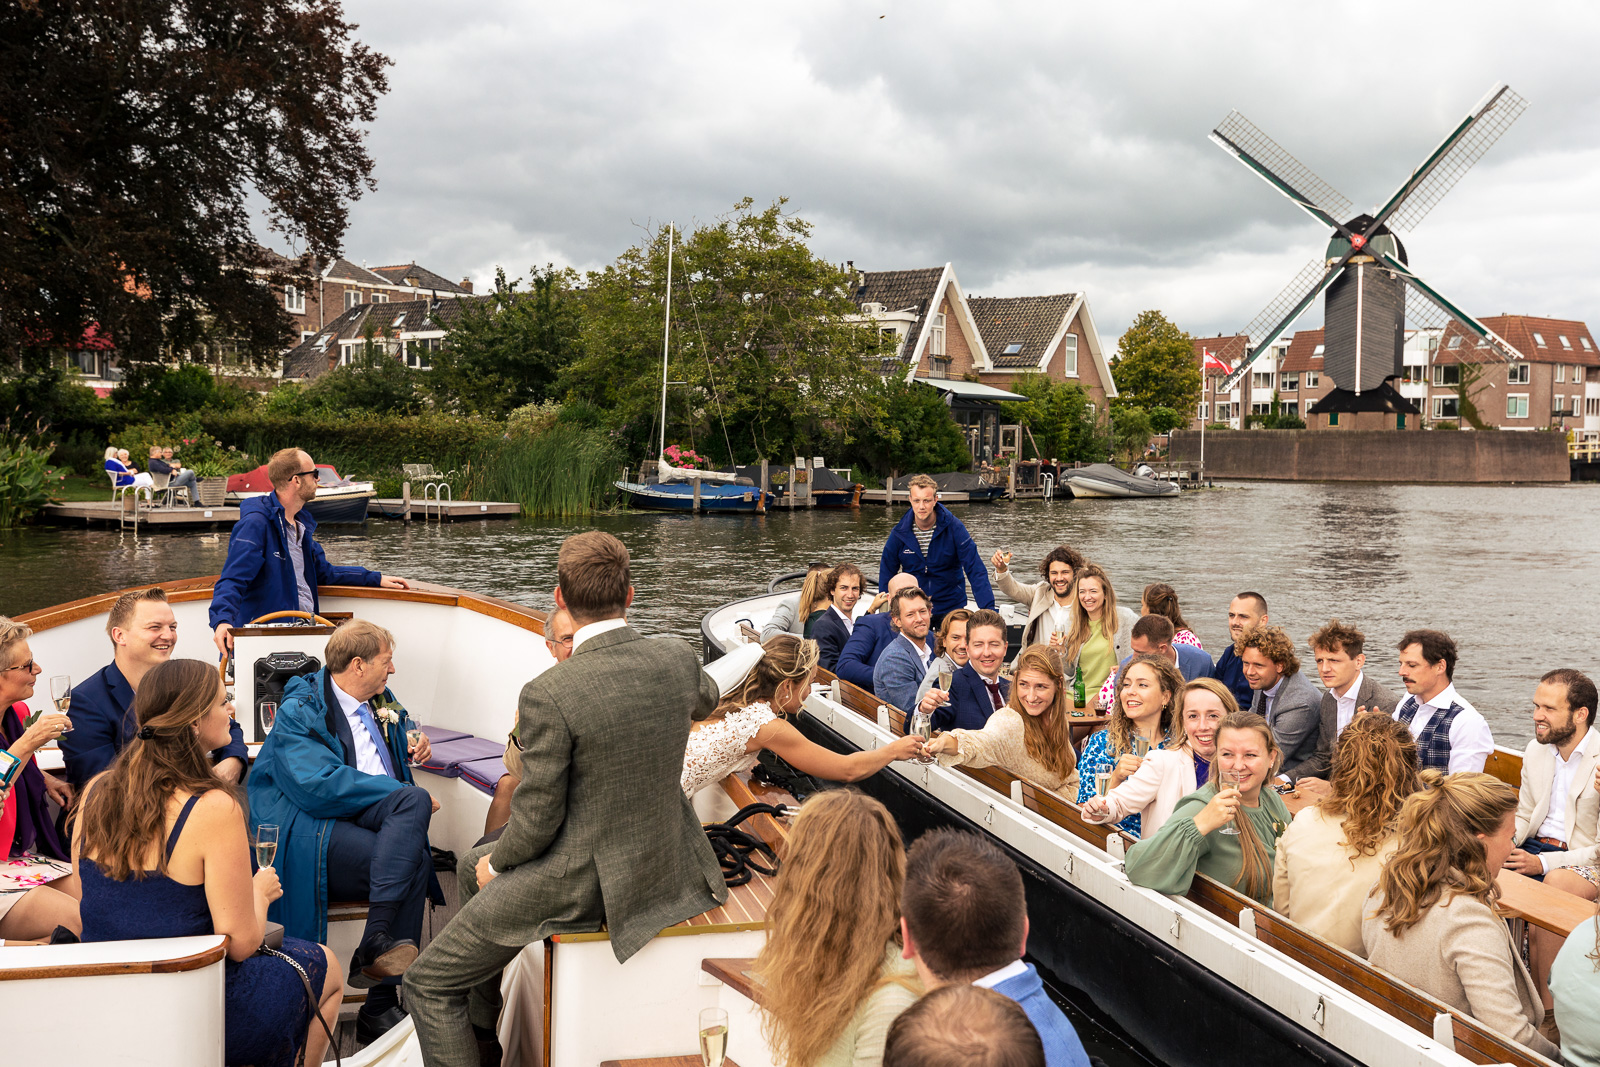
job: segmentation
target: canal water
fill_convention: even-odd
[[[1600,601],[1600,570],[1592,562],[1600,519],[1600,489],[1590,486],[1437,486],[1250,483],[1158,500],[1075,500],[954,506],[987,558],[997,548],[1011,549],[1024,573],[1052,546],[1066,541],[1106,568],[1121,602],[1136,608],[1143,585],[1162,580],[1175,586],[1188,621],[1214,656],[1227,640],[1225,612],[1232,595],[1251,588],[1268,598],[1271,621],[1284,626],[1301,646],[1305,669],[1313,670],[1303,644],[1312,631],[1335,615],[1368,634],[1368,672],[1397,691],[1395,642],[1406,629],[1425,625],[1450,632],[1462,650],[1455,684],[1487,716],[1499,743],[1520,747],[1530,738],[1529,701],[1538,675],[1558,665],[1594,672],[1595,604]],[[372,520],[365,528],[324,528],[320,538],[331,560],[479,591],[540,608],[551,607],[556,554],[563,537],[591,525],[614,533],[631,549],[637,595],[631,617],[647,632],[679,634],[699,646],[699,618],[722,602],[763,592],[769,576],[818,562],[854,561],[874,577],[885,536],[903,508],[864,507],[858,511],[816,511],[749,516],[625,513],[598,517],[591,523],[498,520],[437,525]],[[114,529],[31,527],[0,534],[0,613],[16,614],[121,587],[218,573],[227,554],[227,533],[121,533]]]

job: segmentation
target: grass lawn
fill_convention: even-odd
[[[90,501],[110,501],[110,485],[108,477],[103,474],[98,474],[94,477],[68,476],[56,491],[55,495],[61,502]]]

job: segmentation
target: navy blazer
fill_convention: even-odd
[[[89,780],[109,766],[138,730],[131,712],[135,692],[114,662],[74,687],[69,716],[75,729],[60,737],[68,782],[80,790]],[[248,753],[238,721],[230,722],[231,741],[228,745],[211,753],[213,762],[235,757],[249,764]]]
[[[1177,644],[1172,646],[1177,654],[1179,671],[1185,682],[1193,681],[1199,678],[1213,678],[1215,667],[1209,655],[1202,650],[1186,644]],[[1122,674],[1133,657],[1130,655],[1122,659],[1117,670],[1117,678],[1119,682]]]
[[[956,671],[952,679],[950,702],[935,710],[931,718],[935,730],[965,729],[981,729],[994,712],[993,703],[981,676],[969,662]],[[1009,699],[1010,683],[1006,678],[999,678],[999,685],[1003,702]]]
[[[853,631],[840,653],[833,671],[841,678],[868,692],[873,692],[873,670],[883,651],[899,634],[891,625],[891,617],[887,612],[865,615],[856,620]]]
[[[1243,674],[1242,662],[1235,652],[1231,642],[1216,660],[1213,677],[1224,683],[1234,695],[1241,709],[1249,709],[1254,698],[1254,692]]]
[[[831,671],[835,670],[839,657],[851,635],[851,631],[840,617],[839,613],[830,606],[817,619],[812,628],[812,637],[819,646],[819,666]]]

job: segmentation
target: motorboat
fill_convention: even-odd
[[[1286,1064],[1460,1065],[1468,1062],[1543,1065],[1550,1061],[1202,874],[1186,896],[1168,896],[1131,884],[1121,861],[1132,840],[1112,827],[1084,823],[1073,800],[995,768],[971,771],[901,761],[857,786],[888,805],[908,839],[935,827],[953,827],[988,834],[1015,860],[1025,876],[1030,922],[1027,954],[1050,984],[1087,1010],[1104,1015],[1137,1040],[1156,1062],[1198,1067],[1224,1061],[1277,1066]],[[904,730],[904,714],[865,691],[819,670],[828,687],[815,687],[797,724],[811,740],[841,753],[879,747]],[[702,619],[705,657],[712,662],[749,642],[786,594],[773,590],[715,608]],[[1520,754],[1497,748],[1486,770],[1514,785],[1520,780]]]
[[[1098,463],[1063,472],[1063,481],[1071,490],[1075,497],[1100,498],[1132,498],[1177,496],[1181,490],[1175,483],[1161,481],[1151,476],[1126,472],[1108,463]]]
[[[366,522],[369,502],[378,496],[375,486],[371,481],[355,481],[341,476],[332,464],[316,464],[318,483],[317,496],[304,508],[318,525],[337,524],[360,524]],[[262,465],[254,470],[228,477],[228,502],[234,504],[273,492],[266,465]]]
[[[292,675],[320,667],[333,623],[352,614],[375,622],[395,634],[398,670],[390,684],[433,741],[433,756],[415,777],[441,804],[430,825],[430,844],[460,856],[480,838],[522,685],[554,663],[542,639],[544,612],[462,590],[419,583],[411,589],[321,587],[318,617],[285,625],[251,625],[235,629],[234,675],[237,718],[253,754],[272,727],[262,714]],[[666,930],[624,965],[617,964],[605,932],[562,935],[527,947],[507,969],[500,1036],[509,1064],[587,1067],[606,1061],[680,1055],[696,1047],[699,1009],[721,1005],[730,1015],[728,1056],[743,1067],[772,1067],[745,975],[716,962],[754,957],[761,947],[772,881],[758,874],[749,884],[731,889],[725,905]],[[225,936],[209,936],[68,945],[0,947],[0,997],[6,1005],[6,1040],[16,1048],[70,1047],[70,1062],[216,1067],[223,1062]],[[20,616],[33,630],[32,653],[50,671],[84,679],[106,664],[105,619],[120,590]],[[215,577],[163,583],[179,625],[175,655],[216,662],[207,618]],[[344,1062],[351,1067],[420,1067],[423,1059],[409,1018]],[[367,903],[343,900],[329,905],[328,943],[347,964],[364,925]],[[743,823],[781,850],[785,827],[763,817]],[[722,787],[737,808],[752,802],[744,782],[732,777]],[[46,771],[62,768],[60,749],[48,748],[37,755]],[[366,993],[347,986],[344,1009],[354,1012]],[[43,686],[29,703],[37,711],[49,703]],[[430,912],[424,937],[445,921]]]
[[[628,506],[640,509],[691,512],[697,507],[697,489],[693,481],[641,483],[618,481],[613,484],[623,495]],[[751,513],[765,510],[774,500],[773,493],[761,491],[753,485],[703,483],[698,486],[698,509],[705,512],[736,512]]]

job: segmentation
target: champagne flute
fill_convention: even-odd
[[[50,683],[52,701],[57,712],[63,715],[67,715],[70,709],[72,688],[72,681],[69,675],[52,676]],[[70,732],[74,729],[69,719],[62,729],[63,733]]]
[[[424,736],[422,723],[415,719],[410,719],[407,731],[408,751],[409,761],[413,767],[421,764],[413,755]]]
[[[923,739],[924,743],[931,741],[933,732],[930,713],[924,712],[919,709],[912,713],[910,733]],[[920,755],[915,759],[920,764],[932,764],[936,758],[932,756]]]
[[[1111,769],[1095,771],[1094,780],[1095,793],[1097,797],[1105,797],[1109,791],[1112,774]]]
[[[275,859],[279,840],[279,826],[271,824],[260,824],[257,829],[255,845],[257,864],[261,868],[272,867]]]
[[[702,1067],[722,1067],[726,1055],[728,1031],[728,1013],[724,1009],[713,1007],[700,1010],[698,1028]]]
[[[951,687],[953,676],[953,672],[948,664],[941,663],[938,673],[938,679],[939,689],[948,694]]]
[[[1222,773],[1222,780],[1235,788],[1242,790],[1242,785],[1249,777],[1248,772],[1232,771]],[[1220,833],[1232,836],[1241,834],[1236,824],[1241,813],[1236,813],[1234,820],[1219,830]]]
[[[1133,740],[1134,755],[1141,759],[1148,755],[1151,747],[1151,742],[1146,738],[1137,734]]]
[[[278,706],[277,702],[265,701],[259,705],[262,730],[264,734],[270,734],[273,727]]]

